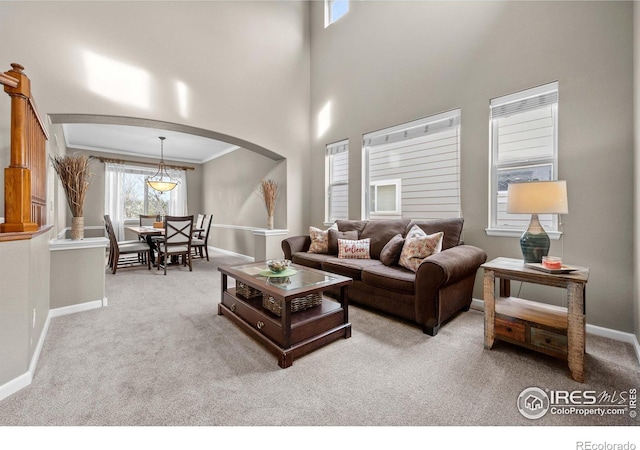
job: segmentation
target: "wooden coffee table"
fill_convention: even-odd
[[[218,314],[226,316],[278,357],[278,364],[282,369],[293,365],[293,360],[335,340],[351,337],[351,325],[348,318],[348,287],[352,282],[351,278],[292,264],[289,268],[296,272],[285,280],[280,277],[268,277],[260,274],[267,270],[265,262],[219,267],[222,279],[222,295],[221,302],[218,306]],[[302,298],[319,295],[319,304],[308,309],[292,312],[292,304]],[[280,316],[263,306],[263,299],[265,295],[281,305]],[[330,288],[338,288],[339,296],[335,300],[322,296],[322,292]],[[228,287],[228,276],[236,280],[236,287]]]

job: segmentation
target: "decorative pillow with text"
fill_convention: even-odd
[[[309,228],[309,232],[311,240],[311,244],[308,252],[311,253],[325,254],[328,253],[329,241],[328,233],[331,228],[337,230],[337,224],[334,223],[330,228],[326,230],[322,230],[318,228],[312,226]]]
[[[440,232],[428,235],[418,226],[414,225],[406,235],[399,261],[400,265],[416,273],[419,266],[425,258],[441,251],[444,233]]]
[[[370,238],[359,240],[338,239],[338,258],[345,259],[370,259]]]

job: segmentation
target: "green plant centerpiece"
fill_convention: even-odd
[[[84,223],[83,210],[87,192],[90,183],[90,179],[93,174],[90,167],[90,158],[82,154],[73,154],[71,155],[59,155],[51,156],[51,161],[54,169],[62,185],[72,216],[71,239],[79,240],[84,238]]]

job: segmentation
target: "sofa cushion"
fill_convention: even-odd
[[[419,226],[415,225],[407,234],[402,250],[399,261],[399,265],[415,272],[421,263],[425,258],[441,251],[444,232],[437,232],[428,236]]]
[[[322,270],[351,278],[355,280],[360,280],[363,269],[365,269],[383,265],[380,261],[373,259],[340,259],[336,257],[331,257],[324,260],[322,264]]]
[[[336,257],[326,254],[319,254],[304,252],[297,252],[293,254],[291,259],[294,264],[299,264],[304,266],[313,268],[318,269],[322,269],[322,263],[327,259]]]
[[[328,233],[330,229],[337,229],[337,225],[334,223],[330,228],[326,230],[322,230],[318,228],[311,226],[309,230],[311,241],[310,247],[308,251],[309,253],[326,254],[328,253],[328,246],[329,242]]]
[[[380,260],[384,265],[390,266],[397,263],[399,259],[404,243],[404,239],[401,234],[398,234],[391,238],[391,239],[383,248],[380,255]]]
[[[329,229],[329,235],[328,233],[329,240],[328,249],[328,253],[332,255],[338,255],[338,239],[358,240],[358,230],[343,231],[339,231],[335,229]]]
[[[400,266],[386,266],[380,263],[379,265],[363,268],[361,275],[362,282],[375,287],[395,292],[413,295],[415,291],[415,273]]]
[[[407,233],[414,225],[418,225],[427,234],[432,234],[442,231],[444,235],[442,250],[445,250],[458,245],[461,243],[464,218],[453,218],[449,219],[419,220],[412,220],[406,228]]]
[[[360,239],[369,238],[371,239],[371,243],[370,252],[371,258],[379,259],[382,250],[389,240],[397,234],[405,235],[410,219],[398,219],[396,220],[372,220],[367,223],[360,234]]]
[[[360,235],[364,228],[367,223],[366,219],[365,221],[348,220],[336,220],[335,224],[336,223],[339,231],[357,231],[358,235],[356,239],[360,239]]]
[[[340,239],[338,241],[338,259],[370,259],[370,238],[358,240]]]

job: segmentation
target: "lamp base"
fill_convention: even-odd
[[[537,214],[532,214],[531,222],[528,229],[523,234],[520,239],[521,248],[525,263],[542,263],[542,257],[548,255],[550,246],[550,241],[549,237],[539,222]]]

